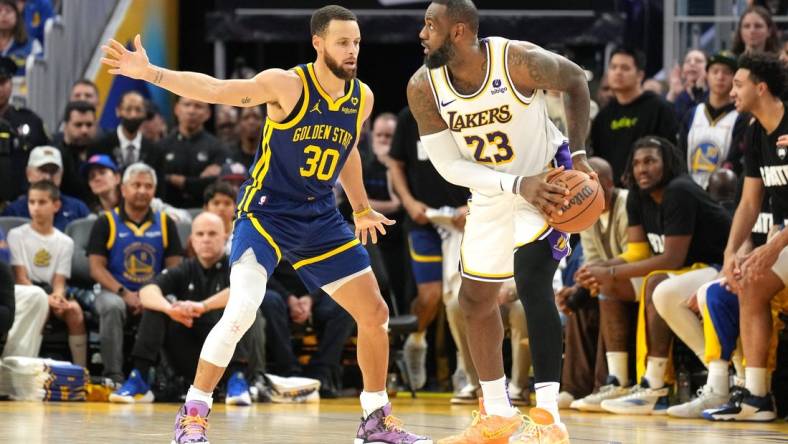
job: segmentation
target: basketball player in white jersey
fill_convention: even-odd
[[[463,434],[439,441],[445,443],[491,443],[510,438],[517,443],[567,443],[568,433],[558,415],[557,401],[562,354],[562,333],[551,284],[558,262],[568,251],[566,235],[548,226],[550,214],[560,214],[560,206],[568,204],[566,188],[546,183],[549,178],[566,168],[574,168],[596,176],[586,160],[584,146],[588,126],[590,99],[584,71],[569,60],[529,43],[496,38],[478,39],[478,13],[471,0],[434,0],[427,10],[420,38],[425,49],[425,65],[413,75],[407,90],[410,108],[418,123],[422,143],[438,172],[449,182],[472,189],[472,197],[461,250],[460,268],[463,278],[459,299],[468,323],[470,351],[479,374],[483,395],[483,413]],[[510,404],[506,389],[501,350],[503,330],[496,297],[502,281],[513,277],[525,308],[533,356],[538,409],[531,409],[531,418],[522,418]],[[569,141],[554,127],[547,115],[543,89],[565,93]]]

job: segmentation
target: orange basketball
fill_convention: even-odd
[[[553,177],[550,183],[562,185],[570,190],[567,199],[570,203],[560,209],[564,212],[560,215],[554,214],[550,225],[559,230],[570,233],[578,233],[593,225],[604,210],[604,194],[599,183],[583,172],[575,170],[566,170]]]

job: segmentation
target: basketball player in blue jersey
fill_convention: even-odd
[[[388,365],[388,310],[369,265],[369,258],[360,243],[376,242],[378,233],[385,234],[384,226],[395,223],[371,209],[362,182],[361,161],[356,147],[363,122],[372,112],[373,92],[356,77],[360,32],[354,13],[342,7],[332,5],[316,10],[311,19],[312,42],[317,54],[317,61],[288,70],[268,69],[247,80],[219,80],[200,73],[173,71],[150,64],[139,35],[134,39],[134,52],[112,39],[105,45],[103,62],[112,68],[109,72],[147,81],[179,95],[204,102],[246,107],[267,104],[268,114],[262,133],[262,143],[239,197],[231,251],[230,298],[223,315],[204,343],[193,385],[189,389],[185,404],[177,414],[173,444],[207,443],[206,431],[213,391],[228,364],[239,339],[251,325],[264,294],[266,282],[280,259],[290,261],[310,292],[321,287],[352,315],[358,326],[358,361],[362,372],[364,389],[360,397],[363,415],[354,443],[432,444],[430,439],[403,431],[400,421],[393,417],[385,388]],[[354,210],[355,235],[348,227],[336,209],[332,188],[339,178]]]
[[[461,249],[460,270],[463,275],[459,299],[468,324],[468,343],[483,393],[482,412],[462,434],[439,441],[446,444],[497,443],[509,439],[509,443],[567,443],[569,434],[558,416],[557,402],[562,355],[562,331],[551,282],[559,260],[568,253],[567,235],[548,226],[550,214],[560,214],[559,208],[566,204],[567,189],[546,182],[564,168],[575,168],[596,177],[588,163],[583,149],[588,128],[590,98],[584,71],[569,60],[526,42],[511,41],[497,37],[478,39],[478,12],[471,0],[434,0],[426,11],[424,25],[419,36],[424,47],[425,63],[412,77],[407,90],[410,108],[418,124],[422,143],[437,171],[449,182],[472,189],[472,196]],[[513,277],[526,312],[534,368],[537,408],[530,411],[531,418],[521,417],[508,399],[501,349],[503,330],[496,297],[502,282]],[[548,119],[543,90],[562,91],[566,96],[569,142]]]

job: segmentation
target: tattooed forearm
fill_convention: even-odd
[[[245,97],[241,99],[241,104],[243,104],[245,105],[251,102],[251,98],[249,97]]]
[[[407,91],[408,102],[410,110],[418,124],[420,136],[439,132],[447,128],[446,124],[439,112],[429,84],[428,72],[426,68],[422,67],[414,74],[408,84]]]

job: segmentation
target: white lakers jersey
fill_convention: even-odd
[[[734,126],[739,114],[734,110],[720,116],[716,119],[712,120],[706,108],[706,104],[701,103],[695,109],[687,140],[687,163],[690,175],[703,189],[707,187],[709,178],[713,172],[719,168],[728,157]]]
[[[487,52],[487,70],[485,79],[480,89],[473,94],[465,95],[458,93],[451,84],[447,66],[429,70],[430,83],[441,115],[447,124],[464,157],[498,171],[524,176],[530,176],[542,173],[554,157],[559,146],[565,142],[565,138],[549,119],[543,91],[537,89],[528,98],[516,91],[509,75],[507,64],[507,50],[513,43],[506,39],[498,37],[489,37],[481,40],[481,45]]]

